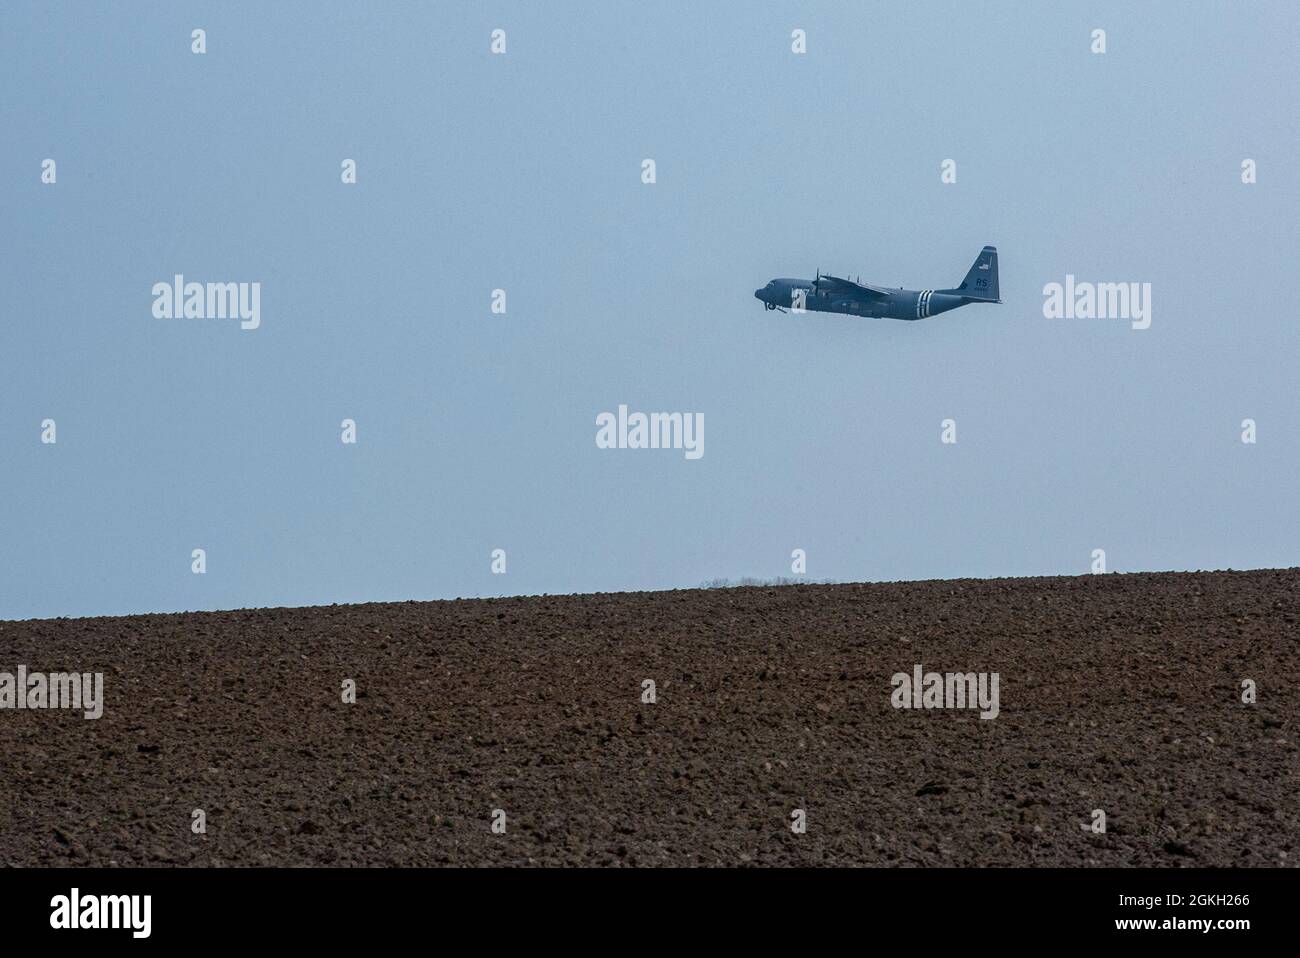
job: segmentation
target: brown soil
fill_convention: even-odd
[[[1154,574],[737,589],[343,606],[0,623],[0,671],[104,671],[105,715],[94,722],[67,711],[0,711],[0,865],[615,864],[642,865],[1294,865],[1300,861],[1297,746],[1300,688],[1300,569],[1239,573]],[[925,669],[1000,673],[1000,715],[987,721],[972,711],[893,709],[891,675]],[[1097,807],[1108,817],[1105,835],[1084,829]],[[1258,703],[1242,704],[1241,681],[1257,682]],[[190,831],[194,808],[207,813],[207,835]],[[789,828],[793,809],[807,810],[806,834]],[[657,684],[657,703],[642,704],[642,680]],[[506,812],[505,834],[490,830],[493,808]],[[356,704],[342,703],[341,684],[357,681]]]

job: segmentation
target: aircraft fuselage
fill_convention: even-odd
[[[782,308],[797,311],[800,307],[811,312],[832,312],[864,317],[915,320],[926,318],[955,308],[971,300],[959,295],[928,290],[893,289],[884,296],[859,297],[850,292],[825,288],[813,281],[789,278],[772,280],[767,286],[755,291],[755,297],[759,299],[770,309]]]

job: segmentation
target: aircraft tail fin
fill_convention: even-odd
[[[985,245],[959,287],[944,292],[962,296],[969,300],[979,302],[1001,302],[1000,297],[997,248]]]

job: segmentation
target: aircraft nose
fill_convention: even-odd
[[[762,300],[763,298],[764,288],[760,288],[755,290],[754,294],[755,298]]]

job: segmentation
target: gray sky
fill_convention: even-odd
[[[0,10],[0,283],[0,618],[689,586],[714,577],[789,575],[791,549],[807,550],[809,578],[846,580],[1082,573],[1100,547],[1113,571],[1300,565],[1294,285],[1300,200],[1295,171],[1300,18],[1293,3],[1024,4],[195,4],[4,5]],[[765,312],[751,292],[771,278],[829,271],[912,288],[956,285],[984,243],[999,246],[1003,306],[970,306],[921,323]],[[594,417],[618,407],[704,413],[706,455],[692,462],[675,450],[598,450]],[[197,281],[261,283],[261,326],[152,317],[152,286],[178,273]],[[1044,319],[1042,287],[1069,274],[1088,281],[1152,283],[1152,326],[1134,331],[1124,319]],[[507,54],[489,53],[491,29],[507,30]],[[507,550],[508,574],[490,573],[492,549]],[[358,183],[340,183],[342,159],[358,161]],[[507,314],[489,312],[492,289],[507,290]],[[207,54],[191,53],[191,29],[207,30]],[[940,443],[942,419],[956,419],[958,443]],[[208,573],[191,574],[192,549],[206,549]],[[1258,443],[1241,443],[1242,419],[1257,420]],[[1242,159],[1258,162],[1258,183],[1241,183]],[[342,419],[357,421],[358,443],[340,442]],[[1092,29],[1107,30],[1107,53],[1090,52]],[[43,159],[57,160],[57,183],[41,184]],[[790,52],[793,29],[806,30],[808,53]],[[642,159],[656,160],[657,183],[641,183]],[[957,183],[939,182],[944,159],[957,161]],[[44,419],[57,421],[57,444],[40,442]]]

